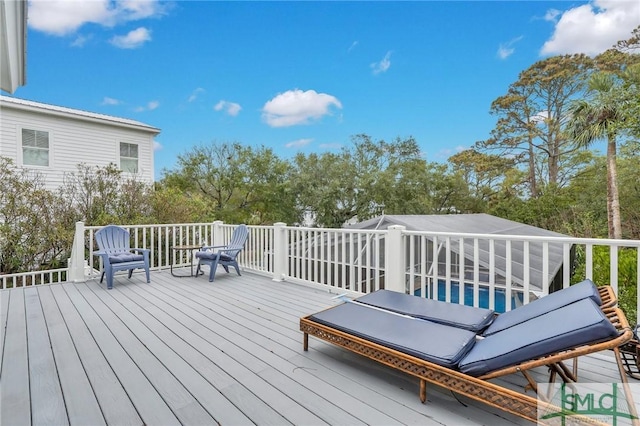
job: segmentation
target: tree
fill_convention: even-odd
[[[289,163],[280,159],[269,149],[262,147],[256,149],[236,143],[213,143],[209,145],[196,146],[186,153],[178,156],[178,167],[174,170],[165,172],[162,182],[163,186],[179,188],[184,194],[201,197],[208,203],[212,218],[234,223],[268,224],[278,221],[294,223],[300,220],[300,213],[295,204],[294,193],[289,189],[291,168]]]
[[[640,139],[635,140],[630,140],[620,146],[618,157],[618,173],[621,207],[622,224],[623,234],[632,239],[640,240],[640,183],[638,180],[638,170],[640,167]]]
[[[353,138],[353,156],[356,176],[358,183],[358,198],[356,214],[361,221],[384,213],[397,214],[419,214],[433,209],[432,199],[433,181],[432,167],[422,156],[421,150],[414,138],[397,138],[390,142],[382,140],[374,142],[368,135],[358,135]]]
[[[622,41],[618,41],[615,46],[615,50],[622,52],[632,53],[640,48],[640,25],[633,30],[630,38]]]
[[[588,90],[584,99],[574,101],[570,107],[571,119],[568,133],[578,146],[587,147],[597,140],[604,139],[607,143],[606,163],[608,234],[610,238],[622,238],[622,224],[617,165],[617,139],[622,136],[640,136],[640,55],[629,53],[640,47],[640,26],[634,30],[630,39],[618,43],[615,48],[607,51],[595,58],[598,70],[591,75],[588,81]]]
[[[515,161],[512,159],[493,154],[484,154],[475,149],[467,149],[448,158],[454,173],[458,173],[463,180],[472,197],[477,201],[477,208],[471,211],[483,211],[494,196],[499,192],[506,175],[515,165]]]
[[[110,223],[125,223],[132,224],[147,223],[151,218],[152,211],[150,201],[152,186],[139,180],[136,176],[125,176],[119,168],[112,163],[103,167],[79,163],[75,172],[65,173],[63,184],[58,190],[58,194],[63,203],[64,209],[77,220],[82,220],[89,225],[106,225]]]
[[[295,156],[294,161],[293,187],[297,197],[297,206],[305,213],[305,221],[313,225],[325,227],[340,227],[348,220],[356,215],[357,192],[355,168],[349,151],[343,150],[340,154],[328,153],[317,154],[313,153],[306,156],[300,153]]]
[[[64,229],[60,224],[59,207],[62,201],[44,187],[41,175],[23,170],[6,157],[0,157],[0,273],[10,273],[41,269],[42,264],[53,269],[66,260],[73,236],[73,227]]]
[[[625,116],[623,123],[625,129],[632,137],[640,138],[640,63],[635,63],[627,68],[621,73],[622,99],[624,106],[623,112]],[[636,55],[638,60],[640,60],[640,55]]]
[[[617,239],[622,238],[622,234],[616,160],[616,139],[619,132],[619,124],[624,118],[623,106],[617,93],[615,80],[612,74],[604,72],[597,72],[590,77],[588,85],[588,98],[575,101],[571,107],[571,121],[568,129],[568,133],[578,146],[587,147],[599,139],[607,139],[607,205],[609,237]]]
[[[390,142],[382,140],[376,141],[364,134],[353,136],[351,145],[342,149],[340,153],[311,154],[307,156],[299,153],[295,158],[294,186],[298,195],[298,204],[316,226],[339,227],[354,217],[363,220],[385,213],[394,214],[423,214],[452,211],[462,192],[462,182],[458,177],[447,174],[447,166],[428,163],[423,157],[417,142],[412,138],[397,138]]]
[[[602,155],[595,158],[592,164],[585,168],[571,183],[566,189],[571,201],[573,232],[568,232],[579,237],[596,238],[606,238],[608,234],[607,193],[607,181],[601,177],[606,176],[606,156]],[[618,188],[620,192],[620,201],[622,224],[622,232],[625,238],[640,239],[640,183],[638,179],[638,169],[640,165],[640,141],[629,140],[620,143],[617,153]]]
[[[547,58],[534,64],[526,70],[520,73],[518,80],[509,87],[507,94],[496,99],[491,105],[491,113],[499,117],[490,139],[476,144],[478,150],[513,159],[527,170],[527,178],[530,196],[536,197],[540,191],[540,185],[550,185],[563,186],[568,182],[562,178],[570,178],[571,173],[562,172],[565,158],[577,149],[562,130],[566,123],[570,100],[584,91],[584,82],[593,65],[593,60],[584,55],[567,55]]]

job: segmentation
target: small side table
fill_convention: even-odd
[[[175,253],[178,251],[191,251],[190,262],[190,275],[181,275],[173,273],[173,266],[174,268],[173,262],[171,263],[170,270],[172,276],[180,278],[185,277],[193,277],[194,275],[193,266],[194,268],[194,252],[199,250],[203,245],[179,245],[171,247],[173,252],[173,256],[175,259]]]

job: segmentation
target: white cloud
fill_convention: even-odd
[[[112,98],[108,97],[104,97],[102,103],[100,104],[105,105],[120,105],[122,102],[119,100]]]
[[[71,44],[72,47],[84,47],[84,46],[89,40],[93,38],[92,34],[87,36],[83,35],[78,35],[74,41]]]
[[[205,92],[205,89],[201,88],[196,88],[189,97],[188,100],[189,103],[193,102],[197,99],[200,94]]]
[[[74,33],[85,24],[92,23],[107,27],[113,27],[117,25],[132,21],[165,15],[171,4],[154,0],[93,0],[89,1],[69,0],[29,0],[28,25],[33,29],[54,35],[61,36]]]
[[[520,36],[513,39],[506,43],[501,43],[498,50],[497,54],[499,58],[504,60],[510,56],[515,52],[515,48],[512,46],[519,41],[524,37]]]
[[[305,146],[311,143],[314,140],[311,138],[303,138],[288,143],[284,146],[287,148],[297,148]]]
[[[226,112],[229,116],[237,116],[242,108],[238,103],[231,102],[223,100],[220,100],[214,107],[214,111],[222,111]]]
[[[342,108],[341,102],[335,97],[331,95],[323,93],[318,93],[313,90],[304,91],[297,89],[279,94],[265,104],[262,110],[262,118],[270,127],[286,127],[295,125],[306,124],[319,120],[324,116],[331,114],[330,108],[334,106],[337,108]]]
[[[163,145],[158,142],[154,140],[153,143],[153,151],[159,151],[163,149]]]
[[[612,0],[594,0],[593,2],[573,8],[563,12],[555,27],[552,37],[545,42],[541,50],[541,55],[548,55],[582,53],[589,55],[596,55],[612,47],[617,41],[629,39],[632,31],[640,21],[640,1]]]
[[[550,9],[545,13],[544,20],[548,21],[555,22],[557,21],[557,17],[561,15],[563,13],[559,10],[555,9]]]
[[[143,27],[141,27],[131,31],[126,35],[122,36],[115,36],[111,38],[110,43],[119,48],[128,49],[133,49],[141,47],[144,43],[151,40],[151,31]]]
[[[391,66],[390,57],[392,53],[391,51],[388,51],[384,57],[381,61],[370,64],[370,66],[373,70],[373,74],[375,75],[386,72],[389,68]]]
[[[148,102],[146,106],[139,106],[135,108],[134,109],[135,112],[139,112],[150,111],[154,110],[158,108],[160,104],[160,102],[156,100]]]
[[[550,115],[548,110],[542,110],[544,111],[540,111],[533,115],[529,118],[530,121],[536,123],[542,123],[549,119]]]
[[[349,48],[348,47],[347,53],[350,53],[352,51],[358,46],[359,42],[360,41],[354,41]]]

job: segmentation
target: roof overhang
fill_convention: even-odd
[[[3,109],[13,109],[38,114],[45,114],[49,116],[85,121],[106,125],[141,131],[149,133],[155,136],[162,131],[157,128],[138,121],[102,114],[47,104],[31,101],[14,97],[4,96],[0,96],[0,107]]]
[[[25,85],[26,81],[26,48],[27,26],[27,0],[0,0],[0,89],[13,94],[19,86]]]

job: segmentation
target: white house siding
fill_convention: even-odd
[[[153,155],[154,137],[159,133],[158,129],[133,121],[45,105],[41,109],[34,103],[14,105],[3,96],[0,100],[0,118],[1,126],[0,155],[11,158],[17,165],[40,173],[45,179],[47,189],[55,189],[62,184],[65,173],[76,172],[78,164],[84,163],[90,166],[105,166],[112,162],[120,167],[120,142],[138,144],[138,179],[151,183],[154,179],[154,166]],[[49,167],[23,165],[21,132],[22,128],[49,132]]]

